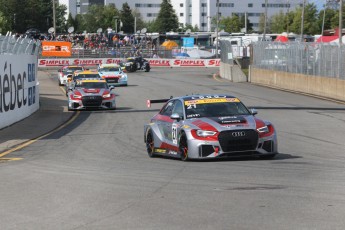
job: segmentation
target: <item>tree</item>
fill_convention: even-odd
[[[122,28],[121,28],[124,33],[133,33],[134,31],[134,18],[131,10],[127,2],[122,5],[122,9],[120,12],[120,18],[122,22]]]
[[[234,33],[239,32],[241,31],[241,27],[240,18],[239,19],[238,15],[235,14],[231,17],[229,17],[221,18],[219,25],[219,27],[223,27],[225,32]]]
[[[274,33],[279,33],[285,32],[287,31],[286,26],[286,18],[287,18],[286,14],[283,13],[283,11],[281,11],[277,14],[272,16],[270,22],[271,20],[270,28],[271,26],[271,32]]]
[[[176,30],[180,27],[179,26],[178,18],[174,9],[170,1],[171,0],[163,0],[161,4],[161,7],[157,17],[155,21],[157,31],[155,32],[161,32],[178,31]]]

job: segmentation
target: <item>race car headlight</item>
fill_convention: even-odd
[[[268,133],[269,132],[269,128],[266,126],[259,128],[256,130],[260,133]]]
[[[262,127],[261,127],[257,129],[257,130],[259,134],[260,138],[267,137],[268,137],[274,134],[275,130],[274,132],[274,128],[273,125],[267,125]]]
[[[110,98],[111,96],[111,94],[109,93],[107,94],[105,94],[101,97],[106,98]]]
[[[198,136],[203,137],[213,136],[218,132],[213,131],[199,130],[197,130],[196,133]]]
[[[71,95],[72,99],[80,99],[83,97],[80,95],[73,94]]]

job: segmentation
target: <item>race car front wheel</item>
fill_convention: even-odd
[[[187,161],[188,159],[188,147],[187,138],[185,133],[183,133],[182,135],[181,133],[179,144],[179,150],[180,156],[182,161]]]
[[[154,148],[154,140],[153,135],[151,130],[149,130],[147,131],[146,140],[146,144],[147,152],[150,158],[155,157]]]

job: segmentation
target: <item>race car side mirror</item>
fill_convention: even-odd
[[[258,111],[256,109],[252,108],[253,109],[250,109],[251,114],[254,115],[258,114]]]
[[[174,113],[169,117],[173,120],[177,120],[177,121],[181,120],[181,118],[179,114],[178,113]]]

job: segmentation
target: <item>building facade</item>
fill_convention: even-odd
[[[219,0],[219,8],[217,4],[217,0],[170,0],[173,7],[179,19],[179,22],[181,26],[189,24],[198,27],[200,31],[206,31],[210,32],[213,28],[211,22],[213,17],[216,17],[218,10],[220,16],[223,17],[231,16],[234,14],[241,16],[246,15],[252,25],[254,30],[258,30],[260,18],[261,15],[265,13],[265,0]],[[72,15],[73,16],[87,12],[88,6],[92,4],[106,4],[104,5],[114,4],[116,8],[121,9],[123,4],[127,2],[131,9],[137,9],[140,13],[144,21],[153,21],[158,15],[162,0],[60,0],[60,2],[68,2],[68,8]],[[282,11],[285,13],[298,7],[302,7],[303,0],[269,0],[267,6],[267,15],[269,17]]]

